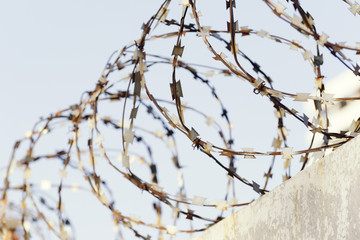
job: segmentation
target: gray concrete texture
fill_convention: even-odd
[[[360,239],[360,141],[358,137],[340,147],[324,158],[317,161],[303,171],[246,207],[231,215],[194,238],[192,240],[227,240],[234,239],[265,240],[302,239],[306,240],[345,239],[353,240]]]

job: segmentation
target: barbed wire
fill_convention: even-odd
[[[312,40],[316,50],[315,54],[296,41],[272,34],[262,29],[258,30],[244,26],[240,27],[236,17],[236,4],[235,0],[225,1],[225,7],[228,12],[227,29],[217,30],[203,24],[196,0],[182,0],[174,9],[181,12],[181,19],[168,19],[171,0],[165,0],[154,15],[143,25],[140,39],[112,53],[93,91],[85,91],[79,102],[39,120],[25,137],[15,143],[1,191],[1,232],[5,239],[16,239],[14,226],[9,226],[9,209],[19,213],[18,224],[24,240],[36,235],[45,239],[43,232],[49,231],[59,239],[73,239],[76,226],[71,225],[70,214],[65,212],[63,195],[65,190],[90,192],[111,214],[119,237],[123,237],[121,229],[132,232],[137,238],[150,239],[145,229],[151,228],[159,231],[158,238],[163,239],[165,235],[174,236],[181,232],[190,234],[202,231],[221,220],[225,210],[245,206],[254,200],[237,203],[235,182],[239,182],[261,196],[268,192],[268,183],[272,177],[274,164],[277,157],[284,159],[285,180],[291,178],[290,170],[291,162],[295,155],[299,155],[303,170],[310,160],[323,157],[327,149],[335,149],[358,135],[359,121],[354,121],[349,128],[338,132],[330,132],[327,106],[342,102],[360,100],[359,96],[337,98],[326,92],[322,74],[323,52],[327,51],[356,76],[360,76],[360,67],[344,53],[360,55],[360,47],[327,41],[329,37],[326,33],[319,34],[312,16],[297,0],[276,3],[264,0],[272,13],[298,32]],[[250,83],[256,96],[267,98],[273,105],[277,119],[277,133],[269,151],[261,151],[251,148],[233,149],[235,137],[232,130],[233,124],[226,105],[210,78],[232,76]],[[291,50],[301,51],[301,56],[313,70],[317,90],[315,94],[307,93],[290,93],[274,87],[275,82],[238,44],[240,38],[250,36],[264,38],[289,46]],[[187,193],[183,168],[178,148],[180,144],[192,147],[214,162],[228,177],[227,190],[223,199],[208,202],[206,197]],[[114,193],[116,189],[110,186],[107,179],[109,172],[102,170],[104,163],[113,170],[110,174],[118,174],[140,190],[149,193],[156,202],[152,204],[157,219],[151,222],[126,214]],[[214,119],[205,111],[184,103],[182,86],[178,76],[179,71],[187,72],[204,86],[219,105],[219,119]],[[264,174],[264,183],[262,187],[256,182],[241,175],[234,166],[238,155],[246,159],[254,159],[267,156],[272,158],[270,166]],[[204,64],[188,62],[181,58],[186,47],[182,42],[189,34],[198,36],[214,59],[222,65],[215,67]],[[294,149],[287,144],[287,129],[284,124],[284,116],[290,116],[305,125],[304,132],[311,132],[312,138],[307,149]],[[155,156],[157,152],[168,151],[177,172],[178,192],[166,191],[159,182],[158,166],[162,164],[161,159]],[[170,91],[172,100],[160,98],[151,89],[152,81],[145,81],[146,72],[156,71],[157,66],[171,69]],[[68,139],[64,147],[56,146],[57,150],[47,154],[37,154],[37,148],[43,138],[64,127],[68,127],[64,139]],[[34,166],[54,159],[61,167],[58,180],[37,180],[31,175]],[[218,139],[216,145],[205,138],[192,125],[187,112],[206,122],[208,128],[217,133]],[[146,49],[148,42],[165,39],[174,43],[171,56],[163,56],[156,53],[155,49]],[[284,103],[283,99],[299,102],[314,102],[316,117],[312,120],[304,113]],[[84,178],[83,185],[64,183],[70,172],[80,172]],[[190,222],[199,221],[201,227],[178,228],[177,223],[180,215]],[[122,142],[112,147],[105,146],[104,139],[110,130]],[[121,116],[104,116],[101,109],[106,105],[112,108],[121,106]],[[216,218],[203,214],[198,214],[192,209],[200,207],[214,209],[221,212]],[[344,0],[352,14],[360,14],[360,4]],[[163,209],[169,209],[174,213],[173,223],[164,223]],[[135,160],[149,169],[149,178],[144,177],[134,164]],[[315,136],[323,136],[323,144],[314,147]],[[214,42],[225,43],[225,49],[219,50],[214,47]],[[248,69],[240,63],[240,58],[249,63],[252,69]],[[295,10],[292,17],[285,11],[292,6]],[[148,124],[136,124],[140,115]],[[172,30],[158,33],[159,26]],[[117,73],[126,72],[119,80]],[[198,96],[199,101],[205,101],[203,96]],[[20,175],[22,183],[15,180]],[[155,130],[160,126],[163,130]],[[119,153],[116,158],[113,153]],[[161,144],[154,143],[155,139]]]

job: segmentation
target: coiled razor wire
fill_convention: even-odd
[[[239,182],[261,196],[268,192],[268,183],[272,176],[275,159],[284,158],[284,180],[291,178],[290,165],[294,156],[299,156],[302,164],[301,171],[308,163],[311,156],[322,157],[327,149],[333,150],[355,137],[358,133],[359,121],[354,121],[349,128],[338,132],[329,132],[328,106],[339,102],[360,100],[359,96],[337,98],[326,92],[321,69],[324,59],[322,52],[328,52],[356,75],[360,77],[360,67],[345,54],[360,55],[360,47],[330,42],[326,33],[319,34],[312,16],[297,0],[276,3],[264,0],[270,12],[285,22],[291,28],[313,40],[317,53],[312,53],[297,41],[246,26],[240,27],[236,17],[236,4],[235,0],[223,2],[228,12],[227,29],[213,29],[203,24],[196,0],[181,0],[179,5],[174,6],[174,11],[181,12],[181,19],[168,19],[171,0],[165,0],[155,14],[143,25],[140,38],[112,54],[93,90],[84,92],[79,102],[39,120],[25,137],[15,143],[1,191],[1,234],[6,239],[30,239],[33,235],[45,239],[44,232],[49,232],[60,239],[73,239],[76,227],[72,223],[64,205],[64,191],[80,191],[88,192],[111,213],[115,231],[121,239],[125,230],[142,239],[151,239],[148,229],[156,229],[159,239],[184,233],[191,234],[205,230],[222,219],[225,210],[241,207],[251,203],[252,199],[240,203],[236,200],[235,183]],[[250,148],[234,149],[233,125],[240,124],[231,121],[226,106],[211,79],[225,76],[233,76],[252,85],[254,94],[267,99],[272,103],[278,123],[271,150],[265,152]],[[273,86],[274,81],[238,44],[238,39],[243,37],[262,37],[289,46],[294,50],[298,50],[314,71],[317,93],[289,93]],[[217,164],[220,172],[228,176],[227,191],[222,199],[207,202],[206,197],[186,192],[182,163],[178,147],[180,141]],[[120,175],[138,189],[152,196],[155,219],[149,222],[127,213],[114,193],[117,189],[108,183],[107,177],[114,174]],[[182,84],[178,77],[178,71],[186,71],[206,89],[220,106],[219,119],[215,119],[203,109],[193,108],[191,102],[184,105]],[[265,156],[272,158],[271,164],[264,175],[264,183],[259,183],[241,176],[235,167],[237,158],[254,159]],[[296,149],[288,146],[284,118],[287,115],[304,124],[304,130],[311,132],[312,138],[307,149]],[[213,59],[205,60],[205,64],[192,64],[181,58],[187,46],[181,43],[189,35],[196,35],[207,48]],[[163,99],[152,92],[153,80],[145,81],[145,75],[158,65],[172,69],[169,78],[171,99]],[[159,182],[158,166],[162,164],[162,160],[156,157],[158,152],[168,151],[177,172],[178,190],[165,190]],[[56,145],[56,150],[48,154],[37,154],[37,146],[45,136],[56,134],[57,130],[66,127],[67,131],[63,148]],[[61,168],[57,180],[40,180],[32,176],[32,169],[36,166],[54,159]],[[215,144],[196,131],[187,115],[194,115],[206,121],[208,129],[214,129],[218,136]],[[312,120],[288,104],[283,103],[283,99],[304,102],[313,102],[316,110],[316,117]],[[147,49],[147,43],[161,40],[172,41],[171,57],[158,55],[155,49]],[[83,184],[66,183],[67,175],[79,171],[83,177]],[[343,1],[354,15],[360,15],[360,6],[357,2]],[[121,109],[120,116],[102,115],[102,108],[105,104],[117,112]],[[217,218],[196,212],[197,208],[207,208],[219,212]],[[118,137],[119,141],[110,147],[103,143],[108,134]],[[166,208],[174,212],[172,220],[165,222],[164,213]],[[239,59],[246,60],[256,74],[252,74],[241,64]],[[150,174],[144,174],[136,169],[141,165],[148,167]],[[322,136],[324,142],[316,147],[314,143],[315,136]],[[206,61],[218,61],[222,67],[206,66]],[[178,220],[182,217],[191,223],[185,229]],[[19,218],[13,219],[8,214],[9,210],[19,212]],[[212,46],[214,42],[225,43],[225,49],[219,49]],[[148,125],[136,125],[138,118],[145,119]],[[292,8],[295,13],[291,17],[286,10]],[[158,32],[159,26],[172,31]],[[104,172],[104,164],[111,168]],[[225,129],[221,122],[225,120]],[[196,221],[196,228],[192,223]],[[201,178],[201,173],[196,177]]]

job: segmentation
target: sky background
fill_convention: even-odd
[[[162,2],[158,0],[147,1],[143,0],[123,1],[108,0],[100,1],[15,0],[0,2],[0,77],[1,81],[0,96],[2,115],[0,129],[0,165],[2,173],[9,159],[14,142],[25,134],[41,116],[46,116],[79,101],[81,95],[84,91],[93,89],[110,54],[140,37],[142,23],[147,21],[156,11]],[[266,99],[252,93],[252,86],[238,79],[220,76],[212,81],[229,112],[230,117],[234,125],[235,142],[234,149],[250,147],[263,151],[270,151],[272,139],[276,136],[276,121],[271,103]],[[263,70],[272,77],[276,89],[292,93],[303,92],[312,92],[314,88],[314,74],[308,63],[304,61],[301,52],[290,51],[288,46],[275,43],[257,36],[252,36],[238,39],[240,49],[262,66]],[[360,25],[359,17],[351,15],[346,4],[339,0],[331,1],[302,1],[303,7],[312,13],[318,32],[329,34],[331,42],[342,42],[347,41],[350,46],[360,41],[355,29]],[[185,181],[189,183],[188,190],[190,196],[205,196],[213,200],[223,198],[226,181],[225,173],[202,155],[191,149],[191,142],[183,145],[182,156],[187,167],[185,171]],[[74,204],[67,204],[68,212],[74,213],[77,239],[113,239],[111,219],[89,194],[69,195]],[[272,14],[262,1],[248,1],[238,1],[235,14],[240,26],[247,26],[258,30],[263,29],[273,34],[292,40],[300,40],[305,47],[315,52],[315,43],[304,37]],[[182,81],[185,101],[210,115],[219,116],[220,108],[213,103],[208,89],[202,89],[203,85],[193,81],[190,75],[178,71]],[[198,1],[198,8],[202,13],[202,25],[224,30],[229,17],[223,0],[210,3],[206,1]],[[182,60],[195,63],[219,66],[212,58],[201,39],[189,34],[182,39],[185,48]],[[137,214],[152,222],[151,198],[140,193],[129,184],[123,183],[123,192],[130,191],[129,196],[121,198],[120,202],[130,213],[133,206],[135,212],[140,209]],[[162,66],[147,73],[146,78],[148,85],[157,95],[170,100],[169,84],[171,77],[171,66]],[[238,161],[238,169],[245,177],[260,183],[264,181],[263,175],[270,163],[271,158],[261,161]],[[289,145],[297,149],[307,148],[305,140],[306,131],[303,125],[287,116],[285,124],[289,129]],[[344,66],[330,55],[325,49],[321,49],[325,59],[323,70],[326,82],[345,70]],[[169,57],[176,38],[151,42],[144,48],[147,53],[157,53]],[[204,120],[195,116],[195,120],[189,120],[202,136],[213,139],[216,144],[215,134],[207,133]],[[174,172],[167,173],[167,168],[175,169],[165,162],[159,170],[161,176],[160,183],[168,183],[170,192]],[[271,188],[282,182],[282,171],[283,160],[279,158],[275,166],[274,178],[270,183]],[[181,7],[176,0],[170,4],[170,13],[168,19],[180,19]],[[55,164],[45,163],[38,170],[40,175],[50,169],[60,167]],[[58,149],[57,144],[64,147],[64,143],[55,137],[47,144],[52,149]],[[257,198],[256,194],[248,190],[238,198],[243,200]],[[109,114],[119,112],[119,107],[106,106],[104,111]],[[224,45],[213,40],[214,47],[220,52],[226,52]],[[81,181],[81,177],[74,173],[69,180]],[[292,16],[293,8],[288,4],[287,12]],[[302,106],[291,102],[291,106],[301,110]],[[169,29],[160,27],[157,34]],[[202,174],[201,180],[196,175],[200,170]],[[300,165],[294,163],[294,172]],[[139,125],[147,120],[138,120]],[[140,199],[148,205],[140,203]],[[285,6],[287,1],[281,1]]]

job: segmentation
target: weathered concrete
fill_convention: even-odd
[[[262,239],[266,240],[299,239],[313,240],[337,239],[360,239],[360,138],[357,137],[322,159],[317,161],[288,181],[279,186],[269,193],[215,225],[192,240],[252,239],[257,240]]]

